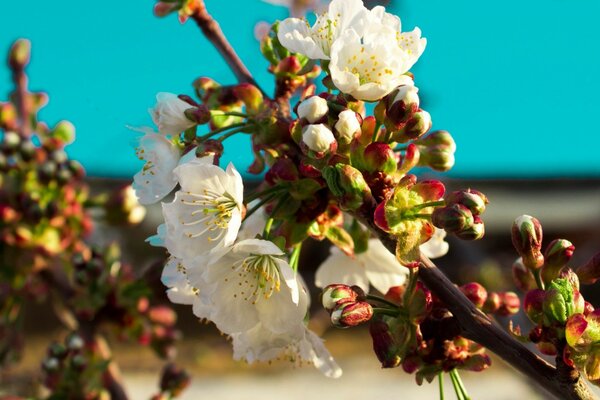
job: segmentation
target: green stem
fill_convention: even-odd
[[[268,238],[270,231],[274,221],[274,217],[273,219],[272,217],[267,219],[263,232],[263,235],[262,235],[264,239]]]
[[[458,400],[465,400],[463,396],[455,376],[454,373],[455,370],[453,370],[449,372],[449,377],[450,375],[451,380],[456,396]]]
[[[541,269],[537,269],[533,271],[533,274],[537,285],[539,289],[544,290],[545,286],[541,276]]]
[[[430,207],[444,206],[445,205],[445,201],[443,200],[438,200],[440,201],[435,201],[423,203],[412,207],[412,210],[419,210]]]
[[[440,372],[438,375],[439,388],[440,400],[444,400],[445,396],[444,395],[444,391],[443,376],[443,372]]]
[[[233,116],[245,118],[249,118],[249,115],[242,113],[233,111],[229,111],[227,112],[223,112],[216,114],[211,115],[212,118],[216,117],[225,116]]]
[[[248,218],[261,207],[265,204],[276,198],[278,194],[274,193],[269,196],[268,196],[263,199],[261,199],[259,203],[255,205],[252,209],[248,210],[246,214],[245,219]]]
[[[197,137],[197,141],[201,142],[221,133],[232,129],[242,127],[251,126],[251,125],[244,122],[240,123],[238,123],[230,125],[226,127],[220,128],[212,131],[202,136]]]
[[[386,315],[390,316],[397,317],[400,315],[400,311],[398,309],[394,310],[388,308],[374,307],[373,308],[373,315]]]
[[[388,305],[393,308],[396,309],[398,308],[398,305],[386,299],[375,295],[367,294],[366,297],[366,299]]]
[[[417,269],[411,268],[409,268],[409,272],[408,283],[406,290],[403,297],[403,302],[406,307],[410,304],[410,299],[411,299],[416,286],[418,275]]]
[[[455,369],[450,372],[450,373],[454,375],[454,379],[455,379],[463,399],[466,400],[470,400],[470,398],[467,393],[466,389],[463,383],[459,373],[456,369]]]
[[[372,138],[372,142],[376,142],[377,141],[377,137],[380,129],[382,125],[380,122],[377,122],[375,128]]]
[[[252,125],[248,124],[228,132],[220,137],[218,140],[222,142],[229,138],[230,137],[245,130]]]
[[[298,268],[300,254],[302,246],[302,242],[298,243],[299,244],[294,245],[292,252],[290,256],[290,265],[292,269],[296,272],[297,272]]]
[[[274,186],[260,192],[250,193],[249,195],[245,196],[245,200],[247,204],[256,199],[282,190],[285,190],[285,187],[279,186]]]

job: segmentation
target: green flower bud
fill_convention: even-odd
[[[576,313],[582,313],[585,308],[585,302],[579,292],[568,279],[562,278],[557,278],[551,282],[547,289],[543,304],[544,320],[546,325],[555,323],[564,324],[570,316]]]
[[[31,44],[29,40],[24,39],[20,39],[14,42],[9,52],[8,62],[11,68],[16,69],[22,69],[28,65],[30,60],[31,48]]]
[[[366,202],[372,202],[373,200],[370,189],[361,172],[349,165],[340,163],[333,166],[328,167],[323,170],[323,175],[333,195],[338,198],[341,209],[354,211],[361,207]]]
[[[575,246],[567,240],[563,239],[556,239],[547,246],[544,257],[544,265],[542,269],[542,279],[547,283],[558,277],[560,271],[571,259],[575,249]]]
[[[527,315],[532,322],[538,324],[542,323],[543,319],[543,306],[545,295],[545,291],[538,289],[534,289],[527,292],[524,301],[524,310]]]
[[[398,160],[395,153],[388,144],[376,142],[368,145],[365,150],[363,158],[364,162],[364,169],[370,173],[377,172],[382,172],[385,174],[391,174],[396,172]]]

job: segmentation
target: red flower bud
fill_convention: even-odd
[[[369,329],[373,344],[373,349],[378,359],[381,363],[383,368],[394,368],[400,365],[401,359],[399,352],[398,344],[396,336],[391,330],[388,324],[382,320],[375,320],[371,322]]]
[[[378,171],[388,174],[396,172],[398,160],[395,153],[388,144],[376,142],[368,145],[364,152],[364,169],[371,173]]]
[[[538,289],[534,289],[527,292],[524,301],[524,310],[532,322],[538,324],[542,323],[543,319],[543,305],[545,294],[544,290]]]
[[[333,325],[341,328],[357,326],[369,321],[373,315],[373,310],[371,305],[366,302],[361,301],[357,302],[352,302],[340,304],[335,307],[331,314],[331,320]]]
[[[482,308],[487,298],[487,290],[480,284],[476,282],[472,282],[461,286],[460,289],[471,302],[478,308]]]
[[[465,190],[455,191],[448,195],[445,200],[447,205],[460,204],[468,208],[474,215],[478,215],[482,214],[486,210],[486,206],[489,202],[486,196],[482,193],[476,190],[470,189]]]
[[[495,312],[499,315],[506,316],[513,315],[519,312],[520,306],[520,300],[516,293],[512,292],[504,292],[499,294],[500,298],[500,308]]]
[[[497,312],[501,305],[501,299],[499,294],[495,292],[489,292],[486,300],[482,308],[483,312],[492,314],[496,312]]]
[[[513,280],[518,289],[524,292],[526,292],[536,287],[535,278],[530,269],[526,268],[522,261],[522,258],[518,258],[513,264],[512,269]]]
[[[586,284],[592,284],[596,282],[600,277],[600,252],[594,256],[585,264],[577,269],[576,272],[578,276],[581,283]]]
[[[330,312],[339,305],[356,301],[359,295],[355,289],[357,287],[354,288],[347,285],[339,284],[333,284],[324,288],[324,289],[321,295],[321,301],[323,306],[326,310]]]
[[[191,121],[201,125],[210,122],[211,118],[211,112],[206,106],[202,105],[197,105],[199,106],[189,108],[184,111],[186,118]]]
[[[564,239],[556,239],[547,246],[544,256],[544,265],[542,269],[542,278],[547,284],[557,277],[561,269],[569,262],[573,255],[575,247],[572,243]]]

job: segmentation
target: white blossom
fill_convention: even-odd
[[[321,119],[327,114],[329,110],[327,100],[321,97],[317,96],[313,96],[309,98],[302,101],[298,106],[298,114],[299,118],[303,118],[307,119],[309,123],[313,123]]]
[[[348,109],[339,113],[338,120],[334,126],[334,127],[338,134],[340,139],[343,139],[344,143],[349,143],[353,139],[354,135],[361,127],[355,112],[352,110]]]
[[[295,323],[302,320],[306,311],[299,306],[300,296],[298,285],[294,272],[284,258],[285,254],[272,242],[258,239],[249,239],[238,242],[228,249],[195,259],[187,271],[189,283],[200,290],[201,299],[198,305],[201,310],[199,317],[209,319],[225,334],[247,331],[260,322],[273,333],[282,333]]]
[[[250,215],[246,217],[243,221],[242,226],[237,236],[237,240],[240,241],[247,239],[254,239],[258,235],[263,233],[267,220],[267,216],[264,207],[260,207],[260,208]],[[259,201],[249,203],[247,208],[251,209]]]
[[[330,150],[331,146],[335,141],[335,137],[329,128],[323,124],[315,124],[311,125],[308,125],[303,128],[302,135],[302,142],[311,150],[318,153],[322,153]]]
[[[446,236],[446,231],[443,229],[435,228],[435,232],[431,238],[420,246],[420,251],[427,257],[431,259],[439,258],[447,254],[449,250],[449,244],[444,239]]]
[[[180,159],[180,150],[175,144],[163,136],[150,131],[140,139],[136,152],[139,159],[145,161],[145,163],[141,170],[134,177],[133,188],[141,204],[152,204],[162,199],[174,189],[177,184],[177,180],[173,175],[173,171],[177,166]]]
[[[156,95],[157,102],[155,106],[148,110],[151,116],[160,133],[164,135],[178,135],[182,132],[196,125],[196,123],[189,120],[184,114],[185,110],[193,107],[177,97],[177,95],[171,93],[161,92]]]
[[[352,29],[361,36],[364,32],[369,12],[364,6],[361,0],[333,0],[330,4],[327,12],[318,15],[315,24],[311,27],[306,20],[297,18],[287,18],[279,24],[278,38],[282,45],[293,52],[303,54],[312,59],[329,59],[331,46],[346,29]]]
[[[163,214],[167,228],[165,244],[171,254],[185,260],[194,258],[215,249],[231,245],[235,240],[241,224],[243,205],[243,183],[241,177],[232,164],[228,166],[226,171],[209,163],[204,159],[195,159],[177,167],[174,172],[181,187],[176,193],[173,203],[163,203]]]
[[[412,80],[407,76],[403,75],[410,68],[408,55],[396,43],[395,36],[391,29],[381,30],[376,34],[371,34],[363,38],[355,31],[351,29],[346,31],[332,44],[331,53],[330,71],[333,82],[338,89],[344,93],[350,94],[358,100],[373,101],[379,100],[400,85]]]
[[[183,264],[183,260],[174,257],[170,257],[162,272],[161,281],[168,289],[166,293],[171,302],[178,304],[192,305],[197,297],[198,295],[198,290],[191,286],[187,278],[186,269]]]
[[[401,20],[396,16],[386,12],[384,6],[376,6],[370,12],[368,25],[373,35],[377,35],[383,29],[389,28],[393,31],[397,45],[407,55],[407,70],[411,68],[417,61],[425,49],[427,42],[425,38],[421,38],[421,30],[417,28],[410,32],[401,32]]]
[[[316,286],[322,288],[330,284],[338,283],[350,285],[356,285],[368,292],[369,283],[384,294],[392,287],[404,284],[409,271],[397,261],[396,257],[386,249],[378,239],[369,239],[367,252],[357,254],[352,258],[344,253],[336,247],[332,247],[330,256],[321,265],[316,272],[315,281]]]

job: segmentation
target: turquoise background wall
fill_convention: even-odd
[[[599,29],[600,3],[596,0],[508,0],[501,2],[430,0],[392,0],[391,11],[401,16],[406,31],[418,25],[430,43],[413,71],[425,100],[423,105],[433,116],[434,128],[452,131],[458,144],[456,167],[448,175],[474,178],[600,176],[600,128]],[[234,83],[234,77],[192,22],[181,26],[174,17],[159,20],[152,15],[153,0],[101,2],[30,0],[26,1],[1,1],[0,6],[0,49],[4,53],[14,39],[25,36],[33,41],[33,62],[29,69],[32,88],[48,91],[52,100],[41,116],[51,124],[63,118],[73,121],[78,131],[78,141],[68,148],[70,154],[81,161],[91,175],[128,177],[141,167],[133,152],[136,133],[126,129],[126,125],[149,125],[151,121],[146,110],[152,106],[156,92],[191,93],[190,84],[197,76],[210,76],[223,83]],[[273,86],[252,33],[255,23],[261,20],[272,21],[287,16],[287,10],[256,0],[207,0],[208,9],[218,20],[234,46],[262,85],[270,92]],[[245,169],[249,161],[245,138],[231,138],[227,159],[233,160],[240,169]],[[0,97],[5,99],[10,87],[8,71],[3,67],[0,71]]]

